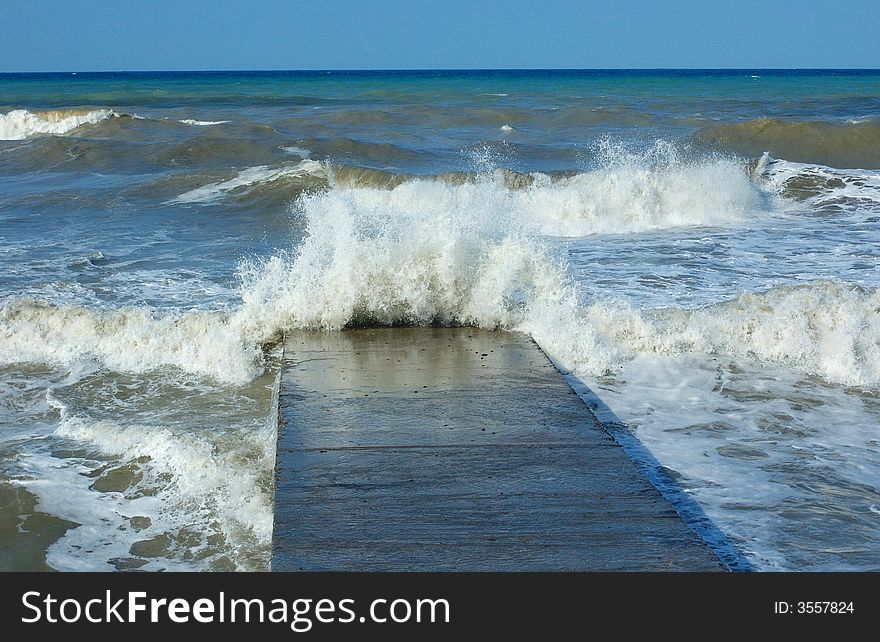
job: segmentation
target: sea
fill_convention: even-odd
[[[263,570],[270,568],[276,424],[272,401],[279,368],[278,345],[284,331],[301,327],[330,333],[361,325],[466,325],[528,333],[586,395],[663,492],[734,570],[850,571],[880,569],[880,72],[836,70],[479,71],[70,73],[0,75],[0,570]]]

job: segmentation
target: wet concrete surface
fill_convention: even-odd
[[[528,335],[466,328],[417,328],[354,329],[337,333],[297,332],[286,336],[280,395],[272,570],[409,571],[701,571],[724,570],[714,553],[697,537],[611,437]]]

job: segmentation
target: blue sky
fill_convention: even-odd
[[[240,0],[29,0],[0,3],[0,71],[172,70],[205,69],[571,68],[818,67],[880,68],[880,0],[821,1],[741,0],[729,2],[686,0],[647,1],[625,0],[506,0]]]

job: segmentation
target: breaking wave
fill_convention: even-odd
[[[799,163],[771,158],[766,153],[758,163],[755,173],[769,190],[795,202],[807,202],[814,212],[845,210],[850,211],[860,210],[874,214],[880,203],[880,171],[864,170],[846,170],[820,165]]]
[[[241,335],[238,325],[225,314],[208,312],[156,313],[144,308],[126,308],[111,310],[92,309],[75,305],[56,305],[34,300],[12,299],[0,307],[0,364],[28,362],[67,365],[82,361],[94,360],[117,372],[144,372],[167,366],[233,383],[244,383],[260,373],[261,349]]]
[[[761,293],[745,294],[731,301],[695,309],[669,309],[641,312],[620,304],[593,304],[584,310],[583,320],[594,329],[599,340],[595,347],[606,356],[606,363],[598,362],[599,367],[589,367],[589,358],[573,353],[575,369],[585,364],[591,375],[601,375],[603,369],[614,371],[614,364],[640,354],[674,354],[697,353],[735,356],[783,366],[806,375],[816,375],[832,383],[869,388],[880,386],[880,291],[834,281],[814,281],[796,286],[781,286]]]
[[[58,135],[67,133],[85,124],[93,124],[119,115],[108,109],[62,109],[33,112],[23,109],[19,109],[0,115],[0,140],[22,140],[37,134],[53,134]]]
[[[349,208],[357,213],[387,210],[390,216],[406,215],[410,218],[442,219],[451,211],[466,211],[471,218],[513,222],[530,231],[555,236],[581,236],[599,233],[631,233],[688,225],[723,225],[740,221],[761,208],[760,192],[750,180],[745,163],[732,158],[710,158],[696,161],[682,160],[673,146],[660,142],[646,152],[636,153],[606,145],[598,168],[574,173],[521,173],[500,169],[477,173],[455,172],[425,178],[308,160],[293,165],[252,167],[227,180],[206,185],[177,196],[171,203],[209,202],[228,194],[240,195],[256,187],[279,183],[280,179],[323,178],[327,193],[308,207]]]
[[[565,368],[591,376],[613,373],[638,354],[694,352],[733,355],[781,365],[840,384],[873,387],[880,384],[880,294],[839,282],[820,281],[743,296],[728,303],[701,308],[638,311],[621,304],[584,300],[569,275],[565,258],[543,236],[581,236],[593,234],[643,232],[683,225],[728,225],[752,216],[761,206],[761,191],[741,161],[719,158],[686,163],[660,144],[641,156],[616,150],[600,168],[569,175],[515,174],[498,169],[487,174],[425,178],[408,177],[384,186],[362,186],[377,179],[371,170],[346,175],[330,165],[309,160],[280,168],[258,167],[178,196],[177,203],[200,203],[291,177],[319,177],[324,187],[297,197],[291,214],[301,223],[306,235],[291,251],[241,263],[241,305],[231,312],[159,312],[138,308],[101,310],[12,298],[0,308],[0,363],[29,362],[68,363],[92,359],[125,373],[169,367],[238,385],[254,378],[262,370],[262,347],[292,328],[335,330],[358,324],[468,324],[528,332]],[[753,171],[772,186],[783,174],[765,157]]]
[[[295,253],[244,266],[243,306],[238,314],[248,336],[267,338],[275,331],[295,327],[337,329],[353,324],[398,324],[459,323],[524,331],[534,337],[563,367],[591,376],[612,374],[638,353],[710,353],[740,356],[778,364],[837,383],[871,387],[880,385],[880,293],[844,283],[818,281],[795,287],[785,286],[760,294],[747,294],[731,302],[692,310],[680,309],[641,312],[621,304],[582,301],[567,273],[565,262],[503,211],[470,212],[453,206],[425,217],[415,211],[361,202],[354,194],[336,191],[303,199],[301,205],[310,233]]]
[[[23,477],[15,482],[38,496],[40,508],[77,525],[69,530],[47,550],[47,562],[56,570],[104,570],[132,568],[163,570],[169,557],[184,568],[210,570],[253,570],[267,567],[265,544],[271,537],[273,515],[269,471],[273,470],[275,430],[271,417],[264,427],[225,444],[222,431],[217,434],[177,432],[168,428],[100,420],[72,412],[69,406],[47,391],[47,403],[61,414],[55,436],[87,445],[80,455],[63,463],[44,453],[23,456],[21,462]]]

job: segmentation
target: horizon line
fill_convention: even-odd
[[[0,71],[0,75],[55,74],[111,74],[212,73],[218,74],[227,73],[425,73],[448,72],[674,72],[742,72],[751,71],[774,72],[880,72],[879,67],[594,67],[518,67],[502,68],[480,67],[446,67],[426,68],[332,68],[270,69],[255,68],[221,69],[115,69],[94,70],[82,69],[23,71]]]

